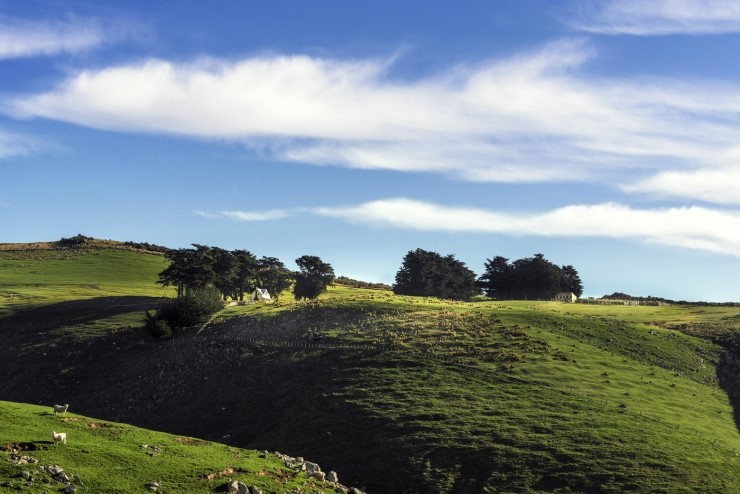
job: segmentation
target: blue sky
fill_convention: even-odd
[[[735,47],[740,45],[740,4],[716,0],[598,1],[509,0],[452,2],[242,1],[0,1],[0,243],[52,240],[77,234],[182,247],[195,243],[245,249],[291,261],[304,254],[320,255],[340,274],[370,281],[391,282],[406,252],[417,247],[455,255],[480,275],[485,261],[499,254],[512,260],[541,253],[557,264],[574,264],[583,279],[586,295],[598,296],[616,291],[689,300],[740,301],[740,68]]]

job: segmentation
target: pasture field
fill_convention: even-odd
[[[335,286],[313,303],[297,302],[286,292],[277,303],[230,306],[222,310],[212,324],[200,332],[186,331],[165,342],[150,341],[138,326],[116,331],[103,303],[94,319],[74,312],[84,306],[70,306],[65,321],[84,321],[49,330],[48,335],[79,342],[73,349],[84,364],[60,363],[61,373],[53,379],[73,402],[99,416],[212,439],[227,437],[232,446],[275,450],[310,457],[375,492],[399,493],[538,492],[740,492],[740,439],[735,385],[735,339],[740,329],[740,308],[711,306],[601,306],[528,301],[451,302],[436,299],[398,296],[386,291]],[[104,288],[113,299],[132,295],[158,297],[163,289],[154,282],[163,265],[143,254],[105,252],[60,261],[54,286],[61,287],[70,279],[81,301],[98,300],[91,283]],[[0,398],[47,402],[59,396],[43,387],[48,382],[24,367],[23,385],[0,387]],[[27,305],[5,302],[6,322],[28,321],[63,303],[51,294],[37,297],[29,287]],[[23,276],[0,269],[1,294],[23,291]],[[92,389],[112,403],[124,395],[131,405],[126,412],[85,398]],[[119,261],[129,264],[118,283],[115,276],[95,278],[94,272],[109,270]],[[19,341],[27,363],[46,347],[36,339],[33,345]],[[157,376],[155,385],[139,378],[144,375]],[[189,409],[181,412],[176,403],[189,401]]]
[[[39,463],[18,465],[4,459],[0,463],[0,485],[9,491],[19,490],[30,493],[61,492],[66,484],[52,479],[50,475],[39,471],[39,467],[59,466],[71,477],[79,492],[117,493],[150,492],[145,485],[151,482],[158,482],[162,492],[210,493],[226,484],[227,480],[239,480],[269,492],[293,492],[297,489],[309,493],[323,492],[327,485],[285,468],[282,461],[276,455],[249,451],[188,437],[178,436],[142,429],[124,424],[98,420],[71,413],[55,417],[50,407],[0,401],[0,444],[3,448],[3,456],[21,455],[36,459]],[[54,444],[51,439],[51,431],[67,433],[67,444]],[[23,471],[30,471],[34,480],[29,482],[20,477]]]

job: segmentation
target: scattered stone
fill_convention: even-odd
[[[249,489],[247,485],[240,481],[232,481],[227,484],[227,494],[250,494]]]
[[[159,482],[154,481],[146,483],[146,486],[148,489],[155,492],[159,490],[160,486]]]
[[[32,476],[30,472],[28,471],[22,471],[20,475],[23,479],[30,480],[32,479]]]
[[[334,471],[330,471],[326,476],[326,480],[329,482],[333,483],[337,483],[339,482],[337,473]]]
[[[65,489],[64,492],[66,494],[72,494],[76,492],[77,488],[74,484],[68,484]]]
[[[263,494],[263,490],[255,486],[249,486],[249,494]]]

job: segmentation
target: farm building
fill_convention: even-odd
[[[272,302],[272,299],[267,289],[256,288],[251,295],[249,301],[252,302]]]
[[[570,303],[574,303],[577,301],[578,297],[572,292],[560,292],[555,295],[555,296],[553,300],[556,301]]]

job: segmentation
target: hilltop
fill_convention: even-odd
[[[183,331],[163,343],[151,339],[140,329],[140,302],[155,302],[163,289],[154,283],[164,259],[151,254],[102,250],[67,259],[3,260],[0,264],[0,331],[10,344],[0,348],[0,399],[38,403],[67,402],[86,415],[258,450],[274,450],[307,457],[371,492],[738,492],[740,439],[736,422],[735,387],[738,365],[736,335],[740,327],[740,314],[734,307],[652,306],[598,306],[535,302],[452,302],[429,298],[397,296],[386,290],[336,286],[316,303],[297,303],[284,296],[278,304],[228,307],[207,328]],[[44,273],[42,286],[32,287],[22,284],[35,269]],[[74,296],[59,300],[59,287],[71,287]],[[24,294],[24,302],[8,300],[10,292]]]

